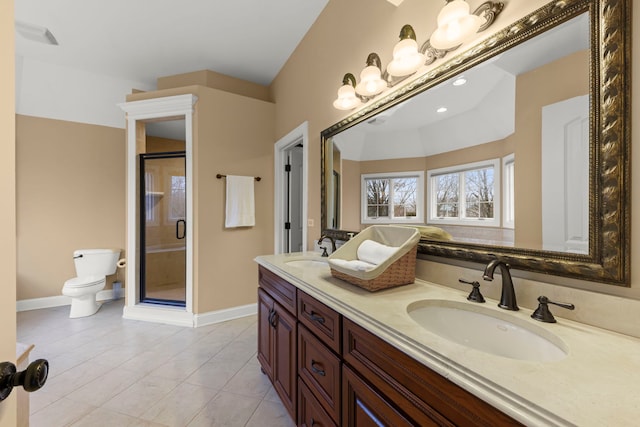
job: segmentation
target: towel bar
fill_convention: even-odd
[[[216,177],[218,179],[220,179],[225,177],[228,175],[221,174],[217,174]],[[254,177],[255,180],[259,182],[260,180],[261,182],[261,177],[257,176],[259,177]]]

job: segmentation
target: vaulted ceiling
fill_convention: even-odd
[[[60,45],[48,45],[32,41],[16,35],[16,54],[27,58],[143,83],[153,85],[158,77],[206,69],[264,85],[270,84],[328,2],[328,0],[235,0],[231,1],[209,0],[124,0],[93,1],[61,0],[15,0],[15,21],[48,28]]]

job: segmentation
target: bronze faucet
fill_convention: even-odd
[[[331,243],[332,253],[336,251],[336,246],[335,239],[332,237],[326,234],[321,235],[321,236],[318,241],[318,245],[320,245],[326,237],[327,238],[329,239]],[[327,257],[328,255],[326,251],[327,250],[325,250],[322,255],[323,257]]]
[[[501,298],[498,306],[503,309],[515,311],[519,310],[516,299],[512,278],[509,271],[510,266],[506,263],[498,259],[493,259],[486,267],[483,276],[483,280],[491,281],[493,280],[494,270],[499,266],[502,279],[502,287]]]

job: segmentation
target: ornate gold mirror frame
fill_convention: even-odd
[[[590,71],[590,99],[589,248],[589,254],[577,254],[433,240],[421,240],[418,252],[422,254],[485,263],[496,256],[504,260],[516,269],[625,286],[630,283],[630,153],[631,123],[630,119],[631,97],[631,0],[557,0],[550,3],[507,27],[469,50],[454,57],[449,61],[323,131],[321,135],[323,143],[321,165],[322,231],[339,238],[347,236],[345,231],[327,229],[325,184],[324,173],[326,141],[334,135],[448,79],[476,65],[560,24],[580,14],[588,12],[590,21],[591,52]]]

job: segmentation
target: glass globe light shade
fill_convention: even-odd
[[[333,106],[337,109],[342,110],[350,110],[360,105],[361,103],[360,99],[356,96],[354,87],[348,84],[345,84],[339,88],[338,93],[338,98],[333,102]]]
[[[430,42],[432,47],[443,50],[450,49],[463,43],[465,39],[476,33],[482,24],[483,21],[481,17],[469,13],[469,5],[463,0],[455,0],[448,3],[440,12],[437,19],[438,27],[431,37]]]
[[[398,42],[395,46],[393,52],[393,59],[387,67],[387,72],[393,76],[405,76],[414,73],[420,66],[424,64],[425,56],[418,51],[418,46],[416,41],[410,38],[408,38]]]
[[[372,65],[364,68],[361,73],[360,78],[360,83],[356,86],[355,91],[362,96],[372,96],[381,93],[387,86],[386,82],[381,77],[381,70],[376,66]]]

